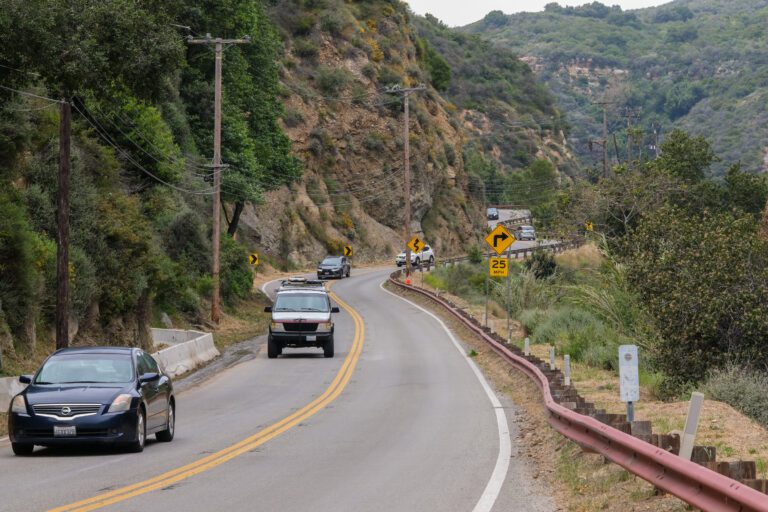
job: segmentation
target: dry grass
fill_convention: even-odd
[[[695,444],[717,447],[717,460],[725,461],[748,460],[759,460],[768,461],[768,431],[727,404],[712,400],[705,400],[702,410]],[[626,413],[626,405],[619,401],[619,389],[618,376],[611,372],[572,362],[571,366],[573,383],[580,393],[586,400],[611,413]],[[653,422],[654,433],[669,433],[675,431],[682,431],[686,419],[688,402],[664,402],[653,399],[649,389],[641,384],[641,401],[635,404],[635,419],[640,420],[649,420]],[[532,353],[543,360],[549,361],[549,345],[533,345],[531,349]],[[558,368],[562,368],[563,362],[561,354],[556,359]]]
[[[595,244],[589,243],[578,248],[565,251],[555,256],[556,262],[561,266],[571,270],[586,269],[594,269],[599,268],[602,263],[604,258]]]
[[[6,436],[8,432],[7,429],[7,414],[5,413],[0,413],[0,437],[2,437]]]

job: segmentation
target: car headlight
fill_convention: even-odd
[[[12,412],[15,413],[27,414],[26,401],[23,395],[20,394],[15,396],[12,402],[11,409]]]
[[[333,327],[333,323],[331,322],[323,322],[325,323],[320,323],[319,326],[322,331],[330,331]]]
[[[113,401],[108,410],[109,414],[110,413],[129,411],[132,400],[132,396],[129,394],[119,394]]]
[[[280,332],[284,330],[283,324],[279,322],[271,322],[271,329],[274,333],[276,331]]]

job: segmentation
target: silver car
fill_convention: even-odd
[[[534,226],[524,225],[518,227],[515,235],[515,239],[523,241],[523,240],[536,241],[536,236]]]

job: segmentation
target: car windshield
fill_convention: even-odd
[[[327,257],[322,261],[321,265],[340,265],[341,263],[341,258],[339,257]]]
[[[521,226],[520,229],[522,231],[534,231],[534,228],[531,226]]]
[[[319,294],[298,294],[293,293],[289,294],[278,294],[276,302],[273,311],[279,312],[294,311],[319,312],[326,312],[330,311],[329,307],[329,303],[326,296]]]
[[[133,363],[130,354],[87,354],[80,353],[76,354],[60,354],[49,358],[38,373],[34,384],[112,383],[127,383],[132,381],[134,377]]]

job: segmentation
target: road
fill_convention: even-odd
[[[530,210],[520,210],[498,209],[499,219],[495,220],[487,220],[487,224],[490,229],[494,228],[497,224],[514,218],[518,218],[531,215]]]
[[[286,349],[284,357],[268,361],[262,344],[251,345],[256,354],[177,395],[178,419],[176,439],[170,444],[150,443],[143,453],[37,449],[31,458],[14,457],[6,443],[0,445],[0,511],[85,510],[283,511],[410,511],[555,510],[554,502],[531,476],[531,469],[517,456],[515,406],[492,392],[466,353],[435,318],[379,287],[390,271],[378,269],[360,272],[331,286],[344,311],[336,317],[336,358],[324,359],[318,349]]]

